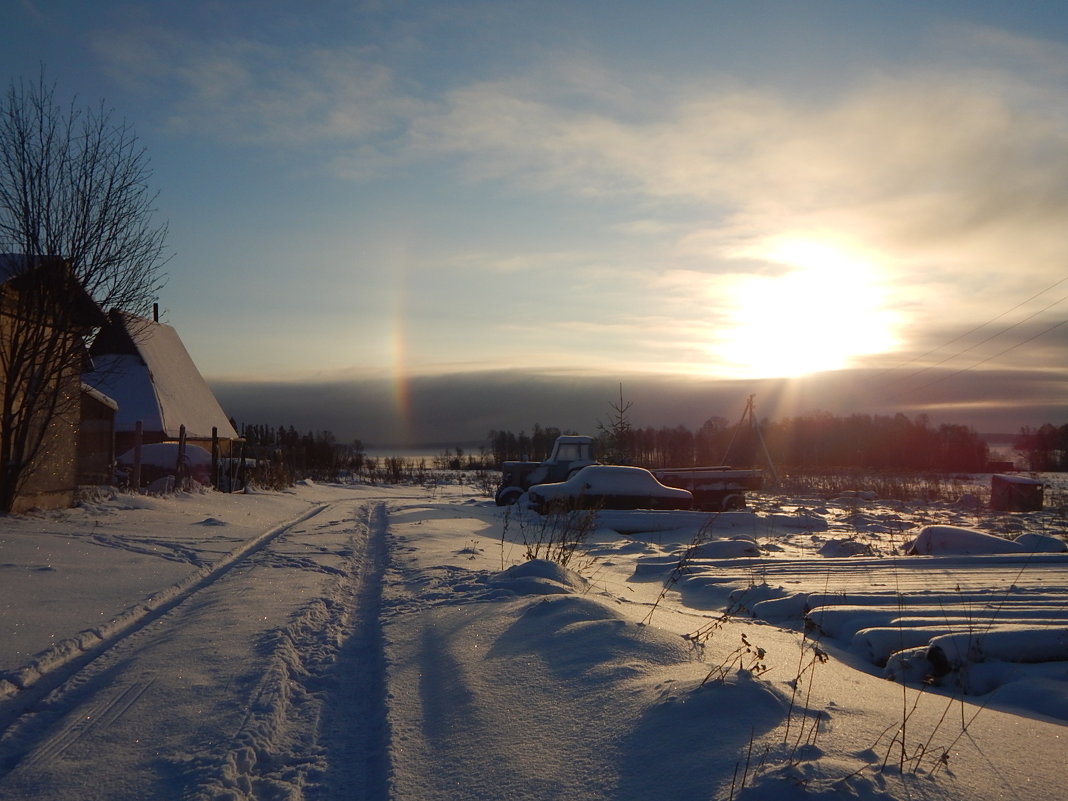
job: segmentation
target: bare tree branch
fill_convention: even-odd
[[[85,366],[85,339],[103,320],[101,309],[116,308],[144,315],[161,288],[167,225],[154,222],[157,194],[149,187],[152,175],[146,153],[128,122],[118,121],[103,103],[95,107],[60,106],[43,73],[36,82],[12,81],[0,104],[0,255],[0,301],[0,510],[9,510],[19,488],[44,467],[42,456],[56,444],[59,429],[77,423],[81,374]]]

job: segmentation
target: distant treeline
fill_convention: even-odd
[[[269,487],[285,487],[300,477],[331,481],[354,477],[373,483],[420,483],[431,480],[431,471],[454,471],[483,472],[496,468],[487,452],[465,453],[462,448],[446,449],[431,458],[407,459],[400,457],[368,457],[363,441],[357,439],[347,443],[338,441],[332,432],[323,430],[300,433],[292,426],[272,426],[265,424],[245,424],[240,427],[243,456],[256,464],[250,468],[250,480]]]
[[[1021,429],[1014,442],[1015,449],[1026,455],[1031,470],[1046,472],[1068,472],[1068,423],[1058,427],[1048,423],[1036,428],[1025,427]]]
[[[926,415],[910,418],[903,414],[890,416],[854,415],[841,417],[819,412],[810,415],[738,426],[721,417],[711,417],[696,432],[684,427],[632,427],[621,418],[595,432],[595,456],[651,468],[729,464],[738,467],[767,467],[767,457],[781,470],[831,470],[840,468],[897,471],[983,472],[991,467],[989,447],[972,428],[953,424],[932,425]],[[335,477],[347,472],[379,480],[395,480],[404,471],[496,469],[505,460],[539,461],[548,457],[558,435],[584,433],[535,424],[530,432],[489,431],[488,446],[477,453],[447,450],[432,459],[406,466],[403,459],[377,460],[367,456],[361,440],[340,444],[330,431],[300,433],[291,426],[242,425],[245,455],[275,465],[288,476]],[[1013,444],[1026,461],[1029,469],[1037,471],[1068,471],[1068,425],[1021,429]]]
[[[618,426],[597,433],[598,452],[624,453],[629,463],[650,468],[700,466],[727,464],[740,467],[765,466],[768,458],[782,469],[861,468],[879,470],[914,470],[980,472],[988,468],[990,450],[979,434],[967,426],[946,424],[933,426],[924,414],[912,419],[902,414],[891,416],[851,415],[842,418],[825,412],[753,425],[734,425],[719,417],[710,418],[695,432],[684,426],[653,428]],[[545,459],[561,429],[535,425],[531,434],[496,431],[489,432],[490,447],[496,460]]]
[[[351,443],[339,443],[330,431],[310,431],[302,434],[292,426],[273,427],[266,424],[246,424],[241,426],[240,433],[244,440],[243,457],[258,461],[262,480],[269,485],[284,485],[296,477],[333,478],[345,471],[359,471],[365,462],[365,451],[362,442],[356,440]]]

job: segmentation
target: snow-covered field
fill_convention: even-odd
[[[516,508],[501,510],[468,487],[304,486],[283,493],[116,496],[75,510],[0,520],[0,799],[793,799],[1048,799],[1061,797],[1068,728],[1068,554],[1057,553],[1068,528],[1060,490],[1042,513],[993,514],[966,504],[921,506],[854,497],[823,501],[758,496],[747,510],[722,514],[607,512],[566,525]],[[527,554],[590,524],[566,568]],[[929,525],[921,544],[924,556],[901,551]]]

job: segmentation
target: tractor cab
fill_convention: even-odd
[[[504,462],[502,466],[502,480],[495,497],[497,505],[512,505],[531,486],[538,484],[562,481],[576,471],[595,462],[592,456],[593,438],[588,436],[567,435],[556,438],[550,457],[541,462],[513,461]]]

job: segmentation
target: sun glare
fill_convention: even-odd
[[[761,254],[762,259],[783,265],[788,270],[779,276],[749,276],[739,281],[733,301],[733,328],[726,332],[719,353],[742,378],[795,377],[815,372],[840,369],[853,365],[860,356],[889,350],[895,343],[892,314],[883,307],[884,297],[875,266],[832,245],[805,240],[781,241]]]

